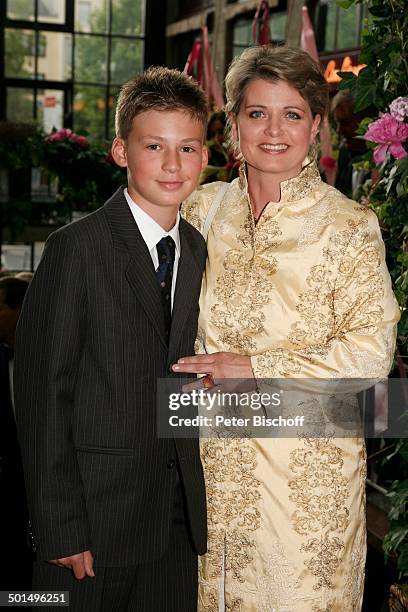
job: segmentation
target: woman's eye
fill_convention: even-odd
[[[147,144],[147,149],[154,151],[156,151],[160,149],[160,145],[158,144],[149,144],[148,146]]]
[[[256,118],[254,119],[262,118],[264,115],[263,111],[259,110],[253,110],[255,111],[251,111],[249,115],[251,119],[252,118]]]
[[[286,116],[290,119],[295,120],[299,120],[301,118],[299,114],[298,113],[293,111],[289,111]]]

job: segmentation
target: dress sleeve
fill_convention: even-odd
[[[324,254],[327,264],[313,267],[307,279],[308,289],[299,298],[297,309],[299,316],[298,321],[292,326],[290,338],[291,348],[265,350],[250,357],[254,373],[257,379],[290,377],[309,378],[330,378],[335,377],[376,379],[385,377],[392,366],[396,336],[396,326],[400,316],[399,308],[392,291],[391,282],[385,261],[385,251],[376,215],[370,211],[367,215],[353,226],[339,262],[338,258],[339,250],[328,248]]]
[[[216,181],[205,185],[199,186],[183,203],[180,211],[183,218],[192,225],[199,231],[202,232],[205,221],[213,200],[220,188],[224,183],[220,181]]]

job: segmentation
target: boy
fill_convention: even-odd
[[[206,552],[205,493],[197,441],[156,439],[156,380],[167,375],[171,364],[192,351],[197,329],[198,300],[206,252],[204,241],[197,231],[179,217],[179,204],[194,190],[208,157],[203,144],[208,111],[203,93],[194,82],[174,69],[152,68],[122,86],[116,113],[116,135],[111,152],[118,166],[127,167],[128,188],[118,190],[104,206],[91,215],[54,233],[47,242],[45,253],[27,294],[17,333],[15,386],[17,415],[37,557],[34,572],[34,589],[70,591],[71,610],[99,611],[190,612],[196,609],[197,555]]]

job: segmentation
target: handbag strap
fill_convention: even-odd
[[[208,234],[210,227],[219,207],[222,200],[229,186],[229,183],[224,183],[219,189],[210,207],[205,220],[203,227],[202,234],[206,242],[207,240]]]

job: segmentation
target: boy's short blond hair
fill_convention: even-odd
[[[115,121],[116,136],[126,140],[132,128],[133,119],[140,114],[149,110],[164,111],[183,111],[187,113],[195,120],[202,123],[205,133],[208,117],[208,105],[204,92],[193,78],[186,75],[175,69],[158,66],[148,69],[127,82],[121,88],[116,108]]]

